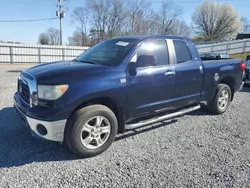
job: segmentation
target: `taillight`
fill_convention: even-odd
[[[240,64],[240,66],[243,72],[244,70],[245,72],[246,66],[246,65],[243,60]]]

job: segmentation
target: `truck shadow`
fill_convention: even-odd
[[[6,168],[10,167],[19,166],[36,162],[56,161],[69,160],[73,160],[77,158],[67,150],[68,149],[63,145],[54,142],[50,142],[43,140],[35,138],[31,135],[29,131],[16,113],[13,107],[6,107],[0,111],[0,168]]]
[[[74,160],[79,159],[69,151],[67,147],[58,143],[48,141],[35,138],[30,134],[29,130],[26,129],[24,124],[16,113],[13,107],[7,107],[0,110],[0,168],[7,168],[11,167],[20,166],[27,164],[38,162],[59,161]],[[177,119],[173,119],[168,121],[167,121],[156,124],[153,126],[151,125],[131,131],[127,132],[124,134],[118,135],[115,141],[119,141],[126,138],[132,137],[145,132],[165,126],[177,122]],[[190,115],[209,115],[203,111],[190,113]]]

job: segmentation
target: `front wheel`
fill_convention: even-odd
[[[108,107],[101,105],[92,105],[83,108],[73,114],[69,120],[67,124],[65,135],[66,142],[70,150],[80,157],[92,157],[102,153],[103,152],[108,149],[114,140],[116,136],[118,128],[118,124],[117,119],[115,115]]]
[[[212,100],[208,102],[207,103],[208,109],[214,113],[217,114],[221,114],[225,112],[228,108],[230,103],[232,94],[231,95],[231,90],[229,86],[225,84],[219,84],[217,87],[216,92]]]

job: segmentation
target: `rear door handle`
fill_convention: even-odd
[[[171,70],[169,70],[165,72],[164,75],[169,76],[175,75],[175,71]]]

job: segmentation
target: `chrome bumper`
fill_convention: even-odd
[[[17,112],[25,122],[28,126],[28,127],[31,131],[32,135],[40,138],[52,141],[61,142],[63,142],[64,138],[64,132],[67,120],[51,121],[53,122],[43,121],[26,116],[17,106],[15,102],[14,106]]]

